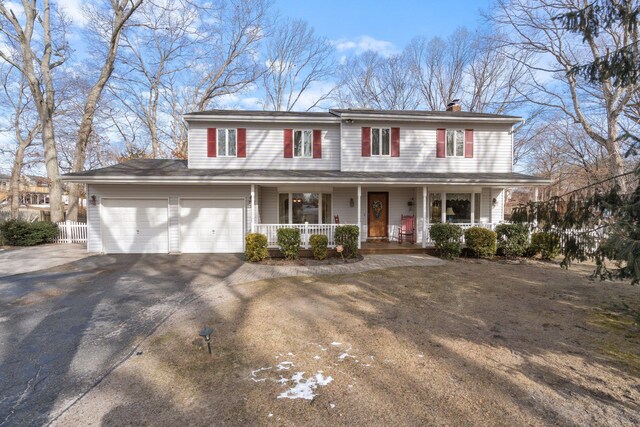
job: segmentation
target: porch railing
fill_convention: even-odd
[[[301,246],[306,249],[310,248],[309,239],[311,235],[316,234],[326,235],[328,239],[328,247],[335,247],[335,239],[334,239],[336,227],[347,224],[312,224],[306,223],[304,224],[256,224],[256,232],[266,235],[269,247],[277,247],[277,230],[284,228],[296,228],[300,230],[301,238]]]

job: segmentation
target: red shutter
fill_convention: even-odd
[[[473,158],[474,142],[474,130],[472,129],[466,129],[465,132],[465,157],[468,158]]]
[[[242,158],[246,158],[246,128],[238,128],[237,131],[237,157]]]
[[[399,157],[400,155],[400,128],[391,128],[391,154],[390,152],[391,157]]]
[[[437,129],[437,150],[436,154],[438,158],[444,158],[446,155],[445,140],[446,142],[446,129]]]
[[[313,130],[313,158],[322,158],[322,130]]]
[[[370,157],[371,155],[371,128],[369,127],[362,127],[362,157]]]
[[[284,129],[284,157],[287,158],[292,158],[293,156],[293,130],[291,129]]]
[[[216,157],[217,151],[217,129],[215,128],[208,128],[207,131],[207,156],[210,157]]]

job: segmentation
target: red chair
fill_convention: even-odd
[[[340,224],[340,222],[339,215],[334,215],[334,223],[336,224]]]
[[[406,238],[406,241],[413,244],[416,242],[415,221],[415,216],[409,216],[401,215],[401,223],[398,232],[398,243],[401,244]]]

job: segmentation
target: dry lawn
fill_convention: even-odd
[[[554,265],[515,265],[461,261],[438,267],[387,269],[352,275],[278,279],[225,287],[213,287],[205,297],[180,312],[142,344],[143,354],[130,358],[58,420],[59,424],[151,425],[360,425],[365,426],[414,425],[640,425],[640,335],[638,327],[640,288],[621,283],[589,281],[585,269],[565,271]],[[297,384],[291,379],[302,377],[300,388],[311,378],[318,380],[312,400],[277,398]],[[215,327],[212,357],[195,335],[204,323]]]

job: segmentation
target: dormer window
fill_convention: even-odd
[[[465,147],[465,135],[464,130],[456,129],[448,129],[446,135],[446,157],[464,157],[465,155],[464,151]]]
[[[390,156],[390,138],[391,132],[390,128],[371,128],[371,156]]]
[[[294,157],[303,158],[312,158],[312,152],[313,134],[312,130],[294,130]]]
[[[217,157],[237,157],[237,129],[227,129],[219,128],[217,132]]]

